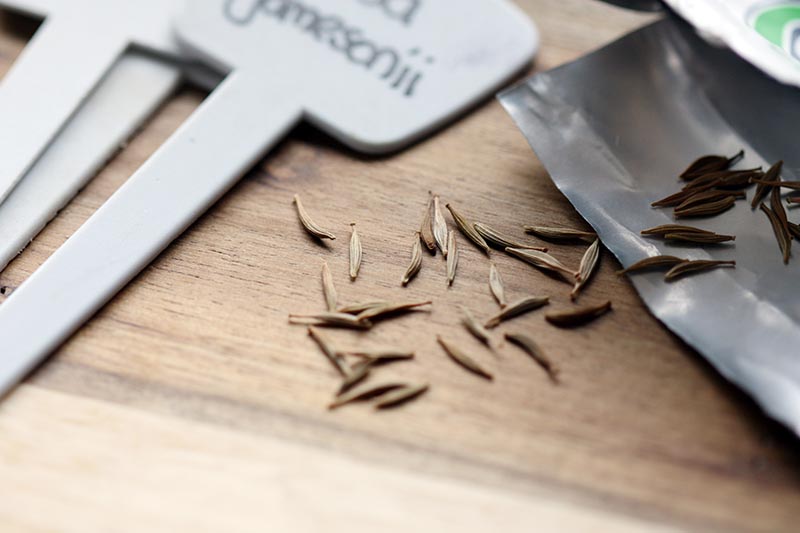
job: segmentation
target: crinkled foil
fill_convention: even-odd
[[[639,235],[641,229],[672,222],[671,209],[653,209],[649,203],[681,188],[677,176],[693,159],[706,154],[733,154],[743,147],[747,156],[736,168],[746,168],[784,160],[784,180],[800,179],[800,90],[774,81],[730,51],[709,46],[678,18],[670,17],[631,34],[571,64],[534,76],[499,96],[557,185],[625,267],[648,256],[667,254],[699,259],[736,259],[737,266],[665,283],[662,271],[634,274],[630,279],[653,314],[711,362],[719,372],[753,396],[765,411],[800,435],[800,246],[790,264],[784,266],[773,231],[763,212],[749,208],[752,195],[721,216],[687,222],[717,232],[736,235],[736,244],[702,248],[672,245]],[[800,221],[800,209],[788,209],[790,221]]]

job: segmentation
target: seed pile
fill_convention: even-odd
[[[491,256],[493,247],[563,280],[571,286],[570,298],[573,302],[578,299],[598,268],[602,247],[595,233],[566,228],[537,226],[524,226],[524,231],[542,239],[563,243],[589,243],[578,268],[571,268],[549,253],[547,248],[526,243],[505,235],[480,222],[474,222],[451,203],[444,204],[451,216],[454,228],[449,228],[439,195],[430,193],[419,229],[414,229],[409,264],[399,282],[405,288],[416,278],[423,265],[422,250],[426,249],[434,256],[439,249],[445,259],[445,283],[450,288],[456,280],[460,254],[457,233],[461,234],[488,257],[488,289],[499,308],[497,314],[481,321],[466,307],[459,307],[462,326],[487,349],[494,352],[499,346],[493,341],[491,330],[512,319],[549,305],[550,296],[530,295],[508,302],[501,275]],[[339,301],[333,277],[327,263],[322,261],[322,293],[325,310],[310,314],[289,314],[289,323],[305,325],[309,334],[341,379],[329,409],[335,409],[349,404],[371,402],[376,410],[396,407],[421,397],[430,389],[429,383],[410,383],[394,380],[371,384],[378,368],[416,359],[414,351],[389,347],[380,351],[346,350],[336,345],[322,332],[322,328],[338,328],[370,331],[384,320],[389,320],[403,314],[430,311],[433,301],[372,301],[343,306]],[[599,305],[585,306],[547,314],[546,321],[557,327],[576,327],[589,323],[611,310],[611,301]],[[526,353],[549,377],[553,384],[559,384],[559,370],[531,336],[520,333],[505,333],[504,340]],[[495,379],[477,357],[439,334],[436,339],[445,355],[462,369],[488,381]],[[357,283],[364,253],[361,235],[357,232],[355,223],[351,223],[349,250],[349,278]],[[301,226],[316,239],[336,239],[332,233],[322,229],[307,212],[298,194],[293,196]]]
[[[800,182],[783,181],[781,177],[782,161],[775,163],[765,172],[760,168],[730,169],[744,157],[744,150],[730,157],[718,155],[703,156],[691,163],[678,177],[687,183],[677,192],[652,203],[653,208],[672,207],[674,218],[705,217],[716,216],[734,207],[737,200],[744,200],[747,196],[746,189],[756,186],[750,205],[752,210],[758,208],[764,213],[774,232],[783,262],[789,264],[793,239],[800,239],[800,225],[790,222],[781,200],[781,189],[800,190]],[[693,260],[667,255],[644,258],[617,273],[621,275],[635,272],[659,268],[667,269],[663,279],[671,281],[690,274],[705,272],[722,267],[735,267],[736,262],[732,260]],[[736,239],[735,235],[720,234],[692,226],[680,224],[666,224],[640,231],[642,235],[684,245],[714,246],[731,244]],[[800,203],[800,196],[791,196],[786,199],[788,205]]]

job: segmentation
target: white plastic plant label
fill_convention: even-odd
[[[176,24],[177,34],[186,51],[228,75],[194,114],[115,194],[0,307],[0,335],[4,342],[0,362],[0,395],[18,381],[133,278],[218,199],[299,121],[306,119],[357,150],[380,153],[397,150],[422,137],[487,96],[531,59],[538,42],[534,27],[521,12],[506,0],[422,0],[415,2],[360,0],[210,0],[189,2]]]

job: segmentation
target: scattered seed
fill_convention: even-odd
[[[365,351],[341,352],[336,353],[341,357],[347,355],[361,358],[369,363],[373,366],[378,366],[395,362],[414,359],[415,355],[414,351],[405,351],[397,349],[385,349],[387,350]]]
[[[668,241],[677,241],[704,244],[715,244],[733,241],[737,238],[731,235],[711,234],[711,235],[696,233],[669,233],[664,236],[664,239]]]
[[[651,236],[663,236],[669,233],[691,233],[700,234],[715,235],[714,232],[690,226],[675,224],[665,224],[641,231],[639,234]]]
[[[783,161],[779,161],[772,165],[763,176],[763,180],[757,183],[756,190],[751,205],[751,209],[755,209],[766,197],[773,189],[773,185],[769,185],[765,183],[780,181],[780,174],[782,169]],[[751,183],[757,182],[755,179],[751,179]]]
[[[712,155],[702,156],[689,165],[689,167],[680,174],[681,179],[691,180],[705,173],[727,169],[741,159],[744,155],[744,151],[741,150],[733,156],[729,157],[717,155]]]
[[[731,173],[731,174],[721,179],[717,187],[723,189],[728,189],[732,190],[745,188],[751,185],[752,180],[757,179],[762,179],[764,175],[760,168],[755,169],[750,169]]]
[[[683,192],[694,194],[717,187],[722,185],[723,179],[727,174],[727,171],[723,172],[717,172],[706,174],[684,185],[681,190]]]
[[[504,250],[508,248],[531,249],[546,252],[549,250],[543,247],[533,246],[517,242],[486,225],[481,223],[475,223],[474,228],[485,240],[489,244]]]
[[[560,371],[558,367],[546,356],[538,344],[528,335],[516,333],[505,333],[505,339],[519,347],[535,360],[545,371],[553,383],[558,384],[559,380],[558,376]]]
[[[598,236],[593,232],[582,231],[570,228],[560,227],[528,226],[524,226],[525,233],[529,233],[546,240],[557,241],[573,241],[578,240],[587,242],[591,242]]]
[[[735,199],[742,199],[746,197],[746,193],[739,191],[729,191],[713,189],[701,192],[692,195],[675,207],[675,210],[684,210],[692,206],[709,204],[715,201],[731,197]]]
[[[336,238],[333,234],[320,228],[309,216],[302,203],[298,194],[295,194],[293,200],[297,210],[299,218],[301,223],[308,233],[318,239],[326,239],[335,240]]]
[[[361,266],[363,251],[360,237],[355,227],[355,223],[351,223],[351,236],[349,249],[350,261],[350,270],[349,272],[351,280],[355,281],[358,275]]]
[[[781,201],[779,188],[773,188],[771,195],[771,209],[780,223],[785,240],[786,246],[782,249],[783,253],[783,260],[785,264],[788,263],[791,253],[792,239],[786,212],[784,207]]]
[[[323,261],[322,274],[322,279],[323,293],[327,308],[329,312],[335,312],[337,307],[337,294],[332,275],[326,261]]]
[[[346,373],[343,381],[336,396],[340,396],[365,380],[369,376],[371,369],[371,364],[367,361],[361,361],[355,365]]]
[[[736,199],[729,196],[716,201],[710,202],[679,210],[677,209],[674,210],[674,215],[679,218],[684,217],[709,216],[721,213],[732,207],[735,203]]]
[[[489,284],[491,292],[496,301],[497,301],[501,308],[505,308],[507,304],[503,282],[495,263],[491,261],[490,265]]]
[[[334,367],[342,376],[347,376],[348,370],[345,364],[333,346],[319,331],[312,327],[308,327],[308,335],[316,342],[325,356]]]
[[[353,315],[357,315],[367,310],[387,306],[392,304],[386,301],[372,301],[370,302],[366,302],[354,304],[347,306],[339,308],[336,312],[340,313],[344,313]]]
[[[605,314],[613,308],[610,300],[600,305],[585,307],[576,310],[545,314],[545,319],[550,323],[555,326],[563,328],[577,327],[593,321]]]
[[[800,239],[800,225],[790,222],[789,225],[789,230],[793,237],[797,239]]]
[[[441,211],[440,204],[440,200],[438,195],[433,195],[433,218],[432,229],[435,241],[438,247],[446,257],[448,252],[447,245],[448,231],[446,221]]]
[[[384,318],[388,316],[408,312],[417,308],[432,304],[432,301],[425,301],[423,302],[401,303],[387,303],[384,305],[367,309],[358,314],[355,318],[359,321],[365,321]]]
[[[800,204],[800,196],[795,196],[797,197],[790,197],[786,199],[787,204]]]
[[[526,297],[510,304],[499,313],[490,319],[485,323],[485,327],[491,329],[498,326],[502,322],[542,307],[549,304],[549,297]]]
[[[446,265],[447,273],[447,282],[448,286],[452,286],[455,277],[459,259],[459,252],[457,246],[455,235],[455,232],[451,230],[448,237],[448,248]]]
[[[329,405],[329,409],[332,410],[351,403],[366,401],[382,396],[394,390],[409,386],[404,383],[387,383],[369,387],[365,389],[355,390],[350,391],[338,397],[334,402]]]
[[[361,320],[356,316],[349,314],[334,312],[328,312],[310,315],[301,315],[289,314],[289,322],[293,324],[311,325],[314,326],[347,328],[356,329],[371,329],[372,323],[368,320]]]
[[[422,384],[420,385],[409,385],[392,391],[384,395],[376,404],[374,409],[386,409],[395,407],[413,400],[425,393],[429,390],[429,384]]]
[[[576,278],[576,282],[570,295],[571,300],[575,301],[583,288],[587,283],[596,269],[600,255],[600,239],[596,239],[589,247],[582,258]]]
[[[405,286],[418,274],[421,268],[422,260],[421,243],[420,232],[416,232],[412,247],[411,258],[411,262],[402,279],[402,285]]]
[[[449,357],[458,364],[469,371],[488,380],[493,380],[492,374],[485,370],[475,361],[457,347],[445,341],[441,336],[437,336],[437,340]]]
[[[649,257],[635,263],[624,269],[617,271],[617,275],[622,275],[642,270],[663,267],[669,267],[688,261],[685,259],[667,255],[660,255],[658,256]]]
[[[488,256],[490,253],[490,249],[487,243],[481,235],[476,230],[473,223],[469,221],[461,214],[449,203],[447,203],[446,207],[450,212],[457,226],[464,235],[484,251]]]
[[[769,186],[783,188],[794,190],[800,190],[800,181],[775,181],[777,180],[770,181],[757,179],[753,179],[750,183],[767,185]]]
[[[788,263],[789,259],[791,240],[787,230],[783,225],[775,212],[762,203],[759,208],[765,213],[771,224],[782,254],[784,264]]]
[[[473,336],[485,345],[490,346],[491,342],[490,335],[486,328],[481,324],[478,321],[470,311],[461,305],[461,309],[463,316],[462,323]]]
[[[528,249],[524,249],[506,248],[506,252],[520,259],[529,263],[538,268],[552,271],[567,275],[571,279],[575,277],[577,273],[575,271],[568,268],[550,254]]]
[[[430,252],[431,251],[434,255],[436,252],[436,242],[432,227],[433,196],[430,196],[423,218],[420,229],[419,234],[420,237]]]
[[[709,190],[716,186],[717,182],[706,185],[707,186],[693,190],[683,190],[672,194],[651,203],[651,207],[673,207],[678,205],[687,199],[701,191],[705,190]]]
[[[702,272],[721,267],[727,266],[731,266],[735,267],[736,261],[697,260],[685,261],[676,265],[667,272],[663,278],[667,281],[672,281],[685,275]]]

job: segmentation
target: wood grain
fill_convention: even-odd
[[[797,443],[650,316],[628,283],[612,274],[618,266],[606,251],[599,272],[580,298],[583,304],[613,299],[615,311],[585,329],[565,331],[548,326],[540,311],[506,324],[497,331],[522,331],[534,336],[561,368],[562,386],[553,386],[539,368],[515,347],[502,345],[493,353],[484,349],[460,326],[457,305],[466,305],[480,318],[497,312],[488,287],[488,261],[480,251],[462,238],[460,267],[453,288],[446,288],[443,258],[425,255],[420,276],[404,290],[399,285],[430,189],[471,217],[521,238],[522,224],[549,223],[583,226],[497,102],[487,101],[464,119],[402,153],[384,159],[359,156],[304,125],[297,130],[0,406],[0,479],[4,485],[0,521],[18,531],[85,530],[317,530],[321,527],[390,530],[417,524],[424,530],[505,528],[510,530],[553,529],[642,529],[663,526],[709,530],[790,530],[800,517],[800,466]],[[302,328],[287,324],[288,312],[317,312],[324,307],[319,277],[322,260],[328,260],[345,304],[374,299],[435,300],[433,310],[381,324],[369,334],[333,331],[328,335],[343,347],[394,345],[416,349],[418,360],[379,370],[379,378],[431,382],[431,393],[413,404],[381,414],[359,405],[330,413],[325,408],[338,384],[335,373]],[[7,298],[198,106],[204,94],[182,89],[0,277]],[[543,49],[533,68],[546,69],[572,59],[650,21],[651,17],[581,0],[521,0],[517,3],[538,21]],[[569,307],[569,286],[510,257],[494,253],[510,299],[531,294],[552,296],[552,310]],[[436,333],[458,342],[496,375],[492,384],[455,367],[436,344]],[[302,231],[290,201],[299,192],[315,220],[341,234],[336,242],[319,246]],[[0,65],[7,69],[31,32],[17,17],[7,20],[0,36]],[[359,280],[348,281],[348,223],[357,222],[365,249]],[[569,265],[578,265],[585,246],[553,245],[552,253]]]

